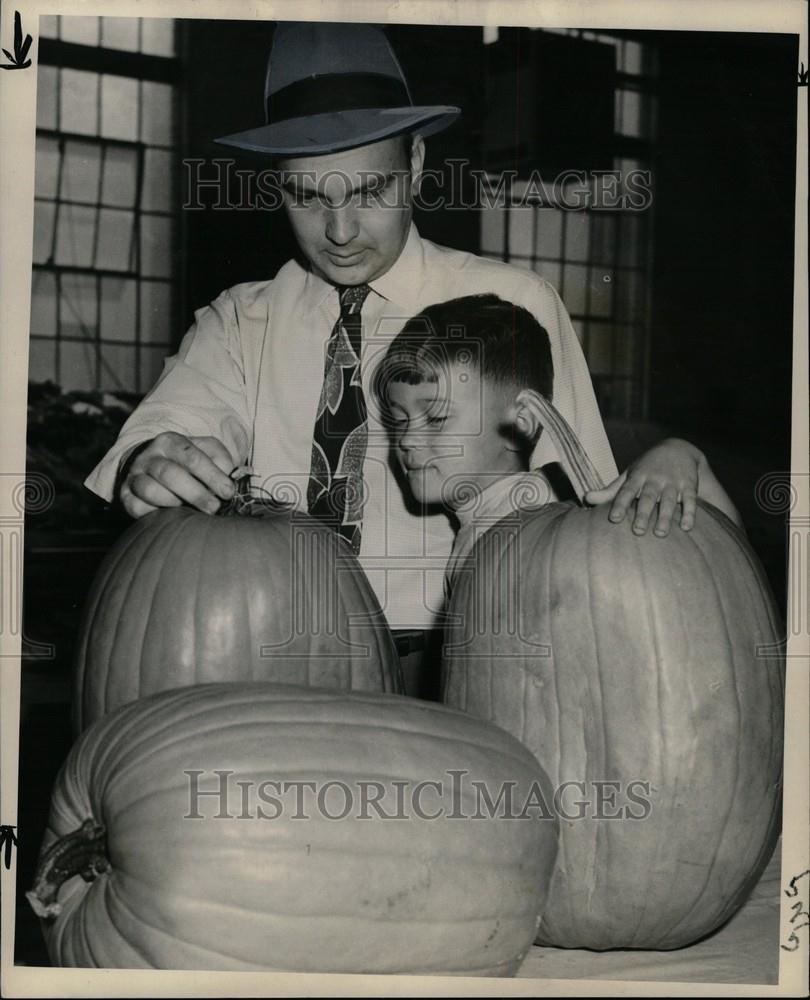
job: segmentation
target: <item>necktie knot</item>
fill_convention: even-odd
[[[369,284],[363,284],[355,286],[345,286],[340,289],[339,295],[341,315],[354,315],[360,312],[364,302],[371,290]]]

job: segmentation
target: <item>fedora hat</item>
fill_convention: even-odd
[[[460,113],[460,108],[449,106],[414,106],[402,69],[383,31],[374,25],[354,23],[279,22],[275,30],[269,58],[264,91],[266,124],[214,140],[219,143],[252,151],[281,155],[300,155],[329,153],[365,145],[396,135],[417,131],[424,137],[448,127]]]

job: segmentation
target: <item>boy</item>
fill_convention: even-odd
[[[379,402],[381,415],[391,432],[398,465],[413,497],[424,506],[439,504],[454,515],[459,525],[446,573],[448,588],[480,532],[518,507],[535,507],[560,499],[561,486],[552,468],[531,468],[531,457],[543,429],[544,415],[541,397],[553,401],[553,370],[547,333],[527,310],[491,294],[467,296],[436,304],[409,320],[392,343],[374,375],[374,392]],[[621,522],[631,501],[638,499],[632,530],[643,535],[655,504],[659,506],[655,535],[667,535],[676,505],[681,504],[680,527],[688,531],[693,525],[697,495],[718,507],[741,528],[739,515],[700,451],[681,439],[667,439],[646,453],[612,483],[603,488],[583,491],[583,501],[594,504],[613,500],[610,521]]]

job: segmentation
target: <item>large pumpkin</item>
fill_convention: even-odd
[[[531,754],[504,731],[439,705],[391,695],[357,694],[256,682],[204,685],[157,694],[111,713],[84,732],[57,777],[38,881],[28,897],[44,921],[48,950],[55,965],[80,967],[511,975],[532,944],[557,849],[557,820],[544,809],[525,806],[551,797],[550,783]],[[299,783],[285,792],[262,787],[287,780]]]
[[[448,613],[456,623],[445,638],[443,701],[503,727],[531,749],[557,789],[561,826],[560,852],[538,942],[566,947],[668,949],[688,944],[722,924],[741,905],[769,858],[778,833],[783,741],[783,666],[778,658],[780,631],[773,600],[761,568],[743,533],[717,509],[701,501],[692,531],[674,526],[667,537],[635,536],[629,518],[619,525],[608,523],[609,504],[587,509],[566,502],[508,516],[479,539],[456,583]]]
[[[78,732],[109,710],[153,692],[202,682],[265,679],[279,682],[371,691],[402,691],[400,667],[390,631],[372,588],[352,552],[332,530],[304,513],[284,509],[269,512],[259,504],[260,516],[213,516],[188,508],[162,509],[140,519],[122,536],[99,570],[89,596],[80,633],[74,694],[74,722]]]

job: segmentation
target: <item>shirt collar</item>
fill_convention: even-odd
[[[424,272],[424,247],[415,225],[412,221],[409,233],[400,255],[387,272],[369,283],[372,290],[383,298],[402,306],[416,310]],[[331,293],[337,297],[336,286],[322,278],[309,268],[306,276],[307,294],[313,309],[321,307]]]
[[[475,521],[480,525],[488,521],[492,523],[523,506],[537,506],[551,502],[554,498],[545,475],[539,469],[511,474],[496,480],[479,493],[476,500],[462,509],[456,511],[456,516],[462,528]]]

